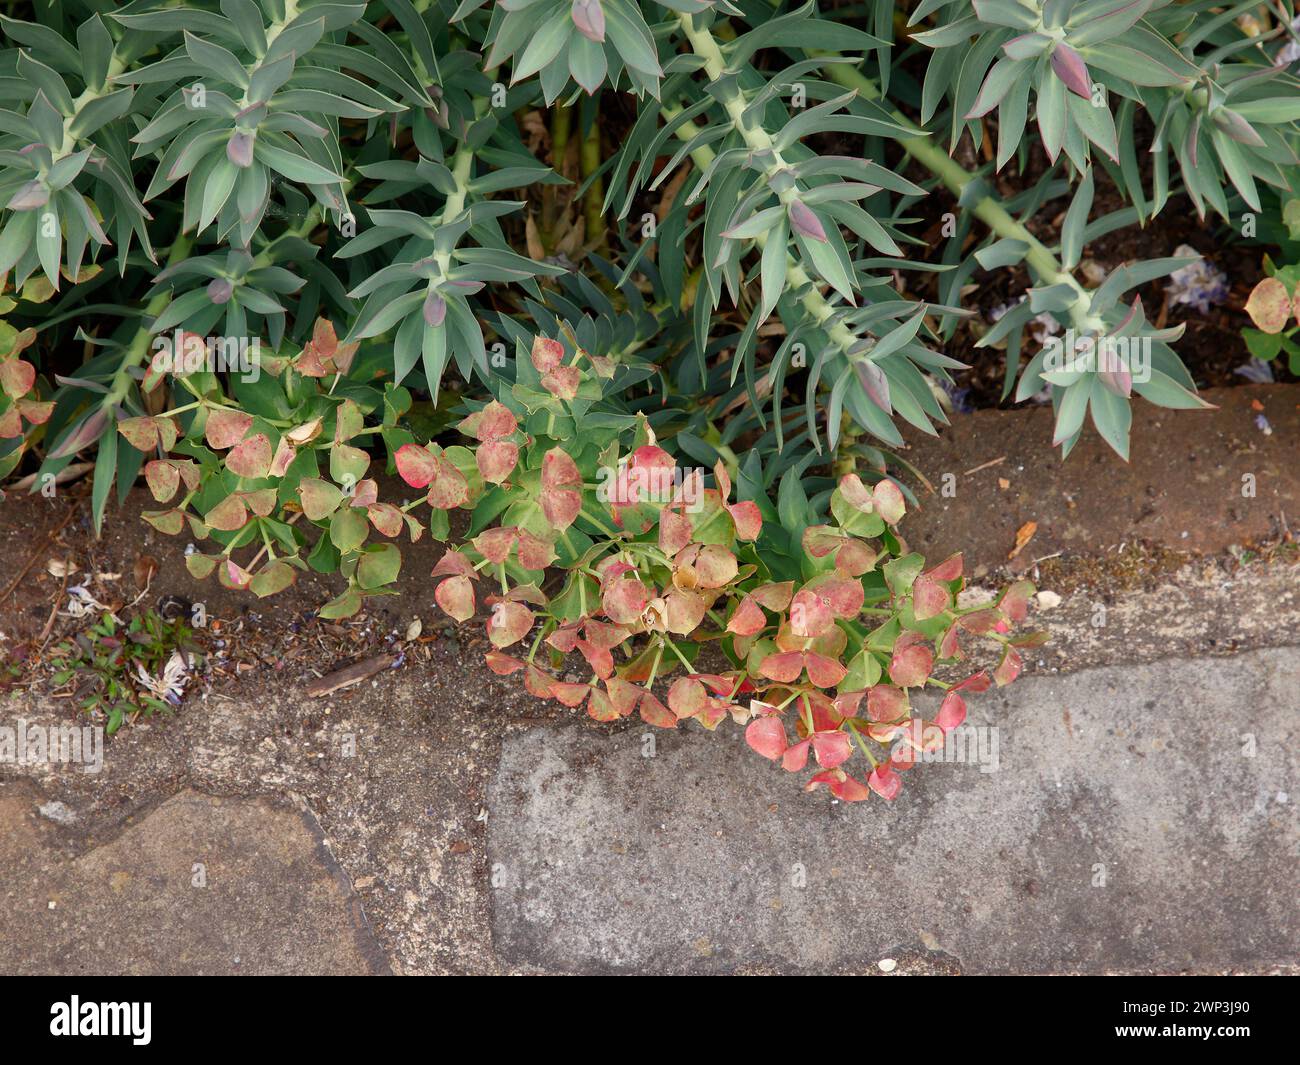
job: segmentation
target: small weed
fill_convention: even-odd
[[[133,721],[140,715],[151,716],[156,712],[169,713],[179,705],[193,666],[192,631],[183,620],[167,621],[152,610],[135,617],[124,627],[109,613],[85,631],[57,646],[51,658],[56,686],[70,686],[81,710],[97,719],[104,719],[108,734],[114,734],[125,721]]]

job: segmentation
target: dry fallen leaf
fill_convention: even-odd
[[[526,219],[526,227],[525,231],[527,248],[530,259],[540,262],[546,258],[546,252],[534,217],[530,212]]]
[[[525,113],[520,123],[527,147],[529,152],[535,155],[545,154],[550,149],[550,133],[542,112],[534,109]]]
[[[1008,557],[1008,560],[1015,559],[1035,534],[1037,529],[1037,523],[1033,521],[1029,521],[1024,524],[1017,530],[1015,547]]]
[[[133,566],[133,576],[137,587],[143,590],[148,588],[159,568],[157,559],[149,555],[142,554],[137,557]]]

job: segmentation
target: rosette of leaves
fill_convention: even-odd
[[[1069,322],[1079,344],[1100,353],[1106,343],[1118,354],[1110,363],[1099,357],[1091,364],[1084,361],[1052,367],[1050,356],[1065,350],[1050,340],[1023,367],[1015,393],[1016,400],[1024,400],[1050,385],[1055,419],[1053,442],[1067,456],[1079,440],[1088,417],[1101,435],[1122,458],[1128,459],[1132,395],[1136,393],[1159,406],[1177,409],[1203,409],[1210,405],[1196,395],[1194,380],[1170,345],[1182,335],[1186,326],[1157,327],[1148,321],[1140,296],[1127,301],[1123,297],[1140,285],[1168,274],[1196,259],[1173,257],[1118,266],[1097,289],[1081,293],[1078,286],[1062,280],[1030,289],[1026,301],[1008,312],[976,344],[984,347],[1024,330],[1035,314],[1051,313]],[[1075,262],[1083,243],[1082,230],[1092,198],[1091,171],[1076,194],[1064,224],[1062,242],[1073,246],[1065,261]],[[1149,359],[1144,364],[1128,354],[1136,343],[1144,345]]]
[[[617,394],[619,365],[553,338],[538,337],[520,359],[516,383],[460,423],[474,460],[471,468],[442,448],[410,444],[396,452],[397,472],[438,511],[460,506],[472,512],[468,541],[447,551],[434,569],[436,602],[454,620],[466,621],[485,609],[489,667],[501,675],[521,674],[525,689],[608,722],[634,713],[662,728],[693,718],[710,731],[727,717],[746,724],[750,746],[794,772],[805,768],[810,750],[820,769],[808,782],[852,802],[875,792],[893,800],[902,785],[897,775],[965,719],[964,693],[1011,682],[1022,668],[1019,649],[1041,639],[1004,636],[1012,622],[1024,619],[1032,585],[1020,581],[992,603],[961,607],[961,557],[930,568],[900,540],[894,528],[905,512],[904,495],[889,479],[869,488],[855,475],[845,475],[830,497],[831,524],[818,524],[795,473],[786,475],[776,509],[750,472],[715,466],[710,486],[700,468],[685,469],[653,438],[644,419],[621,414],[605,397]],[[1001,645],[1001,659],[992,673],[977,671],[954,685],[931,677],[936,664],[957,662],[964,633],[989,636]],[[944,691],[932,721],[912,707],[911,693],[929,683]],[[580,656],[591,676],[584,683],[562,679],[561,668],[568,655]],[[864,758],[858,779],[843,767],[855,752]],[[705,646],[719,646],[723,656],[715,664],[702,659]]]
[[[536,300],[542,297],[535,279],[558,277],[566,272],[563,267],[530,259],[510,249],[497,220],[524,207],[523,202],[488,198],[490,194],[528,184],[564,181],[517,146],[517,138],[502,134],[499,143],[489,143],[502,126],[494,115],[481,115],[467,125],[451,167],[430,159],[394,160],[360,168],[363,176],[383,179],[385,198],[428,186],[446,197],[440,211],[425,217],[407,210],[367,208],[369,225],[337,252],[341,259],[363,258],[348,298],[365,299],[349,334],[357,340],[392,332],[394,377],[398,383],[419,363],[435,396],[444,371],[452,358],[464,378],[489,376],[482,326],[470,298],[489,284],[520,283]],[[366,276],[363,266],[381,260],[385,263]],[[466,235],[474,237],[474,246],[461,245]]]
[[[1142,216],[1160,211],[1169,193],[1169,157],[1176,157],[1184,187],[1203,217],[1207,205],[1228,219],[1224,185],[1234,185],[1253,210],[1260,211],[1256,180],[1287,188],[1285,169],[1297,164],[1291,126],[1300,116],[1296,100],[1297,82],[1283,68],[1259,63],[1258,41],[1237,31],[1231,20],[1241,10],[1207,3],[1174,4],[1169,0],[977,0],[968,5],[941,0],[920,4],[910,17],[912,25],[935,13],[939,24],[912,37],[933,50],[923,86],[922,119],[927,123],[944,101],[951,107],[951,137],[955,141],[964,125],[978,145],[984,136],[979,118],[998,110],[998,169],[1020,149],[1032,99],[1037,130],[1044,150],[1053,162],[1062,151],[1080,174],[1090,165],[1093,147],[1099,149],[1115,179]],[[1140,107],[1157,127],[1151,148],[1155,182],[1149,199],[1142,185],[1137,158],[1135,115]],[[1113,112],[1111,96],[1121,101]]]
[[[119,264],[123,270],[134,238],[150,258],[154,255],[145,221],[149,217],[136,192],[126,147],[116,135],[117,124],[133,105],[133,90],[114,81],[138,52],[139,42],[118,44],[98,13],[79,26],[74,43],[47,26],[0,16],[0,29],[18,48],[6,54],[0,86],[0,184],[0,276],[13,269],[17,288],[39,269],[55,290],[60,288],[60,273],[77,278],[87,256],[116,242]]]
[[[640,5],[629,0],[499,0],[478,33],[487,51],[485,68],[491,71],[510,59],[512,84],[536,77],[547,105],[557,100],[572,80],[590,95],[606,84],[617,87],[625,80],[636,95],[658,97],[662,73],[655,38]],[[485,21],[478,13],[489,0],[463,0],[452,16],[452,23]],[[675,11],[701,11],[711,5],[701,0],[667,0],[660,6]]]
[[[826,429],[831,448],[837,443],[843,411],[865,430],[893,445],[903,441],[890,417],[895,413],[927,432],[947,420],[923,373],[945,376],[960,363],[926,347],[920,335],[925,314],[961,313],[894,298],[889,270],[905,265],[886,193],[920,197],[924,190],[868,157],[818,155],[801,142],[809,135],[835,133],[872,138],[896,138],[910,132],[881,107],[812,76],[821,67],[846,58],[802,60],[770,76],[749,62],[760,49],[791,44],[812,48],[877,47],[885,42],[863,31],[810,17],[809,6],[762,23],[724,46],[709,32],[710,15],[679,15],[679,26],[695,55],[673,64],[663,89],[664,108],[647,104],[617,156],[607,204],[625,187],[619,216],[626,216],[638,190],[659,188],[689,158],[698,167],[658,229],[658,268],[679,278],[684,273],[681,234],[689,228],[692,208],[703,204],[699,291],[695,295],[696,352],[705,352],[711,315],[727,292],[734,304],[753,308],[732,354],[732,383],[742,371],[752,404],[757,409],[755,349],[759,327],[778,309],[787,333],[768,373],[781,381],[797,344],[814,353],[809,392],[823,380],[829,393]],[[791,110],[781,98],[798,82],[811,105]],[[667,164],[656,168],[658,155],[671,153]]]
[[[1078,175],[1057,248],[1047,249],[1027,233],[994,236],[967,254],[969,221],[951,237],[945,259],[957,268],[942,282],[942,291],[955,294],[977,270],[1025,264],[1038,281],[1029,298],[1003,316],[978,344],[1006,346],[1005,395],[1022,400],[1050,384],[1057,420],[1054,440],[1068,455],[1088,417],[1116,451],[1127,458],[1132,392],[1164,407],[1205,407],[1195,395],[1194,383],[1171,346],[1182,331],[1151,328],[1138,301],[1120,299],[1126,292],[1186,264],[1174,258],[1122,265],[1098,289],[1087,289],[1072,277],[1086,243],[1136,219],[1145,221],[1163,209],[1171,193],[1168,157],[1176,156],[1185,190],[1202,215],[1207,203],[1228,218],[1228,193],[1234,186],[1247,208],[1260,210],[1256,181],[1285,189],[1295,162],[1294,80],[1280,68],[1264,64],[1231,20],[1237,8],[1218,16],[1205,4],[1170,5],[1159,0],[1035,2],[983,0],[970,5],[924,2],[911,14],[912,25],[933,16],[937,25],[912,37],[933,50],[922,89],[921,118],[929,123],[946,102],[950,138],[967,129],[978,146],[984,137],[983,116],[998,111],[997,170],[1016,157],[1023,168],[1031,90],[1038,137],[1052,162],[1062,152]],[[1049,312],[1091,343],[1123,337],[1150,342],[1152,375],[1133,380],[1129,372],[1043,371],[1045,350],[1020,367],[1023,336],[1030,319]],[[1103,166],[1130,205],[1094,219],[1095,165]],[[1140,108],[1157,129],[1149,147],[1153,178],[1149,192],[1142,182],[1136,116]],[[1032,206],[1056,194],[1050,169],[1017,202]],[[976,177],[963,193],[963,202],[973,202],[988,186]]]
[[[429,529],[438,538],[447,535],[446,514],[434,510],[427,525],[408,512],[415,507],[381,500],[365,438],[377,431],[393,451],[412,441],[411,433],[398,425],[412,404],[405,388],[366,382],[374,374],[358,372],[357,345],[341,343],[331,323],[319,320],[311,338],[295,356],[264,356],[256,380],[237,376],[227,396],[217,375],[206,371],[174,375],[177,384],[192,400],[169,410],[118,421],[118,433],[146,460],[143,472],[151,494],[165,509],[145,512],[144,519],[166,535],[187,532],[206,547],[186,556],[191,574],[203,579],[215,573],[223,585],[267,596],[288,587],[305,568],[342,573],[348,582],[344,591],[322,609],[322,617],[342,617],[357,612],[365,596],[384,594],[400,572],[401,556],[395,541],[405,534],[413,543]],[[181,345],[203,344],[203,338],[185,333]],[[305,530],[315,527],[315,540]]]
[[[274,249],[256,256],[240,248],[189,257],[164,269],[155,277],[155,286],[171,288],[175,294],[164,312],[153,321],[151,329],[157,335],[179,328],[204,336],[215,332],[229,338],[267,337],[272,348],[278,346],[285,333],[286,309],[281,300],[299,291],[306,282],[284,266],[274,265],[274,259],[285,262],[310,261],[317,249],[306,241],[296,238],[278,242]]]
[[[202,231],[215,222],[218,237],[247,248],[266,214],[273,181],[284,180],[307,188],[322,208],[341,216],[348,213],[337,119],[371,120],[407,107],[341,69],[347,57],[316,48],[328,34],[354,25],[364,11],[365,4],[325,4],[307,8],[267,26],[257,5],[247,0],[222,3],[226,16],[215,18],[207,11],[182,9],[116,17],[132,29],[179,31],[183,43],[159,61],[117,76],[122,82],[153,87],[181,84],[162,102],[153,118],[132,139],[139,155],[158,158],[145,199],[150,201],[184,178],[182,229]]]

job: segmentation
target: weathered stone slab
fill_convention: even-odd
[[[85,839],[55,825],[75,823],[75,819],[55,817],[33,797],[33,789],[21,781],[0,787],[0,956],[5,973],[68,974],[362,974],[388,972],[389,966],[372,935],[352,887],[325,848],[320,828],[309,812],[263,798],[219,798],[184,790],[105,840]]]
[[[1300,957],[1295,751],[1300,722],[1300,652],[1281,647],[1223,659],[1172,660],[1029,678],[972,700],[971,725],[997,725],[997,769],[991,772],[993,733],[985,733],[985,764],[933,764],[912,772],[897,803],[833,804],[825,793],[801,794],[796,779],[747,751],[739,730],[654,732],[654,756],[645,757],[649,728],[632,728],[612,738],[578,725],[542,727],[508,738],[489,797],[489,858],[493,871],[493,934],[497,953],[506,964],[583,971],[863,970],[886,958],[956,961],[964,972],[1261,971]]]

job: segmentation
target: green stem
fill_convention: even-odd
[[[814,723],[810,701],[805,693],[801,695],[804,712],[804,720],[809,737],[815,732]]]
[[[171,291],[165,289],[155,294],[145,307],[143,321],[124,351],[122,362],[115,374],[109,391],[101,402],[103,408],[109,410],[118,405],[130,390],[131,382],[130,370],[140,365],[149,353],[152,323],[171,302]],[[189,253],[193,246],[193,238],[183,234],[175,239],[169,251],[166,263],[168,267],[182,261]]]
[[[787,256],[787,286],[790,291],[805,290],[801,303],[817,325],[824,329],[833,345],[848,357],[848,352],[859,340],[842,321],[824,325],[835,312],[835,308],[822,294],[819,286],[793,256]],[[763,128],[749,125],[742,117],[747,103],[740,91],[733,86],[723,103],[732,125],[753,152],[772,152],[773,162],[766,170],[769,174],[786,166],[785,162],[773,148],[772,138]],[[707,28],[697,28],[691,15],[681,14],[678,19],[695,54],[704,60],[704,71],[716,83],[724,77],[726,70],[725,60],[715,39]],[[702,171],[712,162],[715,152],[705,144],[691,153],[693,160]],[[676,136],[685,142],[695,137],[700,129],[689,121],[676,129]],[[792,187],[780,195],[781,202],[786,204],[798,195]],[[681,108],[665,107],[663,111],[664,117],[670,119],[680,112]],[[759,248],[764,248],[769,234],[764,233],[755,238]]]
[[[860,727],[855,720],[851,719],[847,721],[850,731],[863,755],[871,762],[873,769],[878,767],[878,762],[867,746],[860,733]]]
[[[103,88],[97,90],[88,88],[73,101],[72,113],[63,120],[63,140],[59,150],[55,155],[55,160],[65,157],[75,149],[77,139],[71,131],[71,127],[85,107],[96,100],[110,94],[121,87],[113,84],[113,78],[127,70],[127,62],[114,51],[109,64]]]
[[[543,639],[547,632],[547,628],[543,627],[538,632],[531,647],[526,660],[528,663],[532,663]]]
[[[604,228],[603,205],[604,195],[603,180],[598,176],[592,180],[585,194],[584,207],[586,226],[585,238],[588,244],[603,236]],[[591,126],[581,146],[581,171],[584,181],[599,171],[601,161],[599,105],[597,100],[593,100]]]
[[[694,672],[694,667],[692,663],[686,659],[680,650],[676,647],[675,643],[666,637],[661,637],[664,643],[674,654],[686,668],[688,672]]]
[[[564,157],[566,153],[571,133],[572,117],[572,110],[570,106],[557,102],[554,106],[552,112],[551,138],[552,142],[552,167],[557,172],[562,172]]]
[[[444,225],[456,218],[464,209],[475,152],[468,144],[462,143],[452,158],[450,170],[455,184],[455,190],[447,198],[436,225]],[[441,278],[445,279],[452,266],[452,249],[448,249],[435,254]],[[487,98],[479,98],[475,100],[474,111],[476,119],[486,112]]]
[[[652,690],[654,682],[658,674],[663,655],[663,642],[661,638],[658,646],[655,659],[648,679],[644,687],[648,691]]]
[[[1061,264],[1053,253],[999,203],[990,196],[983,196],[970,209],[998,237],[1021,241],[1029,247],[1024,260],[1043,286],[1067,284],[1076,291],[1076,301],[1069,312],[1076,326],[1095,329],[1099,323],[1093,321],[1089,311],[1091,303],[1090,293]],[[959,199],[977,176],[960,165],[907,116],[895,109],[891,109],[891,119],[916,132],[898,141],[900,147],[910,156],[933,173],[951,193]],[[825,71],[827,77],[856,92],[865,100],[881,101],[881,93],[874,81],[845,64],[830,64]],[[815,55],[829,53],[809,52]]]
[[[268,46],[275,41],[278,37],[298,15],[300,5],[299,0],[285,0],[285,13],[283,19],[277,19],[268,26],[266,33],[266,38]]]

